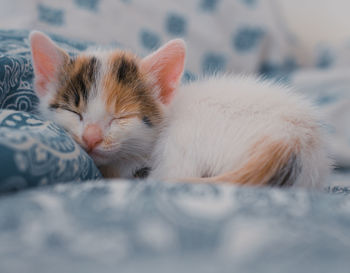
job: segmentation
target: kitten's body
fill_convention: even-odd
[[[327,156],[324,151],[324,139],[312,107],[303,99],[281,86],[246,77],[223,77],[213,78],[178,87],[184,69],[185,47],[181,40],[174,40],[143,59],[122,51],[81,53],[73,59],[42,33],[35,32],[30,36],[31,40],[34,68],[36,77],[35,84],[42,114],[62,125],[93,158],[104,176],[130,178],[146,173],[145,167],[152,167],[150,178],[162,180],[221,181],[250,185],[307,186],[320,186],[329,169]]]
[[[322,185],[329,171],[329,163],[324,147],[324,135],[317,121],[317,116],[315,111],[308,102],[285,87],[251,77],[240,77],[226,76],[206,79],[179,87],[166,112],[164,120],[164,126],[156,144],[152,157],[153,170],[150,175],[151,179],[167,180],[224,181],[241,184],[258,185],[275,185],[284,186],[291,185],[313,187]]]

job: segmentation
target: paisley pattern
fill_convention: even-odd
[[[108,182],[58,185],[25,192],[13,196],[0,198],[0,272],[72,272],[76,273],[119,272],[211,272],[230,273],[234,272],[261,273],[281,272],[285,273],[304,272],[348,272],[349,265],[350,239],[348,235],[350,224],[350,188],[329,188],[328,193],[273,189],[239,188],[227,185],[202,185],[146,182],[140,183],[117,180]]]
[[[33,70],[30,62],[27,57],[21,56],[12,57],[8,56],[0,56],[0,109],[10,109],[31,112],[35,109],[35,105],[39,102],[33,91],[32,81],[33,79]]]
[[[7,109],[18,110],[28,112],[35,112],[35,108],[38,100],[33,90],[33,69],[31,63],[31,58],[28,39],[29,31],[0,30],[0,109]],[[71,39],[65,39],[56,35],[51,35],[52,39],[58,44],[69,52],[73,54],[79,50],[83,50],[91,44],[79,42]]]

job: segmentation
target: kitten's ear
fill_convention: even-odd
[[[32,31],[29,36],[31,47],[32,57],[35,76],[35,89],[39,96],[45,96],[48,91],[47,84],[57,81],[58,73],[66,61],[67,62],[69,59],[69,55],[62,49],[55,45],[53,41],[49,37],[42,33],[37,31]]]
[[[184,69],[185,57],[186,53],[185,42],[180,39],[176,39],[170,41],[159,49],[150,55],[141,60],[141,71],[147,75],[151,77],[151,79],[155,81],[154,84],[160,87],[160,92],[159,97],[161,101],[165,104],[169,103],[172,96],[173,92],[177,87],[181,79]]]

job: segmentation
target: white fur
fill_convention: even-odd
[[[251,77],[242,77],[227,76],[201,80],[178,88],[171,103],[166,110],[163,129],[158,138],[153,154],[151,163],[153,167],[149,178],[160,180],[179,180],[192,177],[201,177],[206,171],[213,175],[219,175],[234,170],[247,155],[253,144],[266,135],[275,140],[292,138],[300,140],[301,146],[301,152],[298,156],[301,161],[301,172],[294,186],[314,187],[322,186],[330,170],[330,162],[325,152],[324,137],[316,112],[310,104],[303,98],[282,85],[274,84]],[[301,121],[307,128],[286,122],[286,119]],[[316,144],[312,150],[307,143],[311,139]]]

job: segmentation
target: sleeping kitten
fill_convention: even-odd
[[[329,170],[329,162],[324,149],[324,137],[317,120],[317,115],[309,103],[283,86],[273,84],[255,78],[226,76],[207,79],[179,87],[185,60],[185,46],[182,40],[173,40],[142,60],[125,51],[98,51],[81,53],[73,59],[42,33],[33,32],[30,36],[35,76],[35,88],[40,100],[40,109],[43,115],[62,125],[92,157],[101,170],[104,176],[129,178],[145,175],[148,166],[153,167],[149,178],[158,180],[209,181],[225,181],[245,185],[308,186],[320,186]]]

